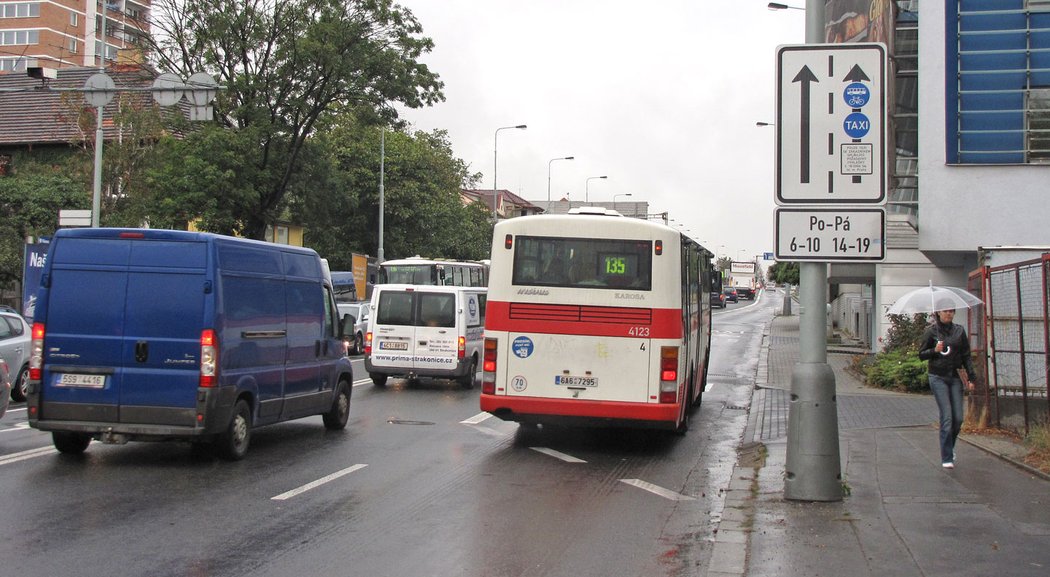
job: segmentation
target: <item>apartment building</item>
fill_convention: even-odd
[[[58,68],[99,65],[99,55],[103,53],[101,40],[103,25],[101,14],[105,10],[105,59],[112,62],[125,59],[136,61],[143,38],[148,32],[151,0],[118,0],[103,2],[91,0],[0,0],[0,72],[24,72],[28,61],[35,66]]]

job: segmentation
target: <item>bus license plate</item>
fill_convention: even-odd
[[[557,385],[569,386],[592,387],[596,387],[598,384],[598,379],[594,377],[589,377],[567,376],[564,375],[560,376],[556,376],[555,381]]]
[[[64,373],[58,375],[56,386],[82,387],[97,388],[103,388],[105,384],[105,375],[76,374],[74,373]]]
[[[380,341],[379,346],[380,350],[391,350],[406,351],[408,348],[408,342],[386,341]]]

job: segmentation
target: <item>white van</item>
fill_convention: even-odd
[[[466,388],[473,388],[478,367],[483,355],[485,307],[487,289],[476,287],[385,284],[375,286],[370,305],[371,311],[368,332],[365,338],[365,367],[376,386],[384,386],[389,376],[412,378],[424,376],[455,379]]]

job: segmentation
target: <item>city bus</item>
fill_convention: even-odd
[[[566,214],[525,216],[501,221],[494,230],[485,331],[481,409],[502,419],[532,426],[542,423],[593,426],[620,426],[687,431],[690,410],[699,405],[706,383],[711,337],[711,308],[709,295],[717,279],[711,252],[677,230],[657,222],[623,217],[611,210],[587,207]]]
[[[432,259],[415,256],[410,258],[387,260],[379,265],[379,277],[378,284],[397,284],[487,287],[488,267],[484,262]]]

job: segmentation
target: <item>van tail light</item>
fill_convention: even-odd
[[[202,331],[200,341],[200,372],[199,387],[213,387],[217,384],[218,370],[218,344],[214,330],[210,329],[206,329]]]
[[[372,352],[373,338],[373,332],[367,332],[365,338],[364,349],[364,353],[366,356],[370,356]]]
[[[458,359],[462,360],[465,356],[466,344],[466,339],[463,335],[458,338]]]
[[[659,403],[673,403],[677,402],[677,395],[679,386],[678,379],[678,369],[679,351],[678,347],[661,347],[660,370],[660,384]]]
[[[45,334],[45,325],[42,323],[34,323],[32,327],[31,334],[30,357],[29,362],[30,380],[36,381],[40,381],[42,377],[43,359],[43,346]]]
[[[497,361],[497,350],[498,340],[494,338],[486,338],[484,344],[483,370],[482,389],[482,394],[495,394],[495,377]]]

